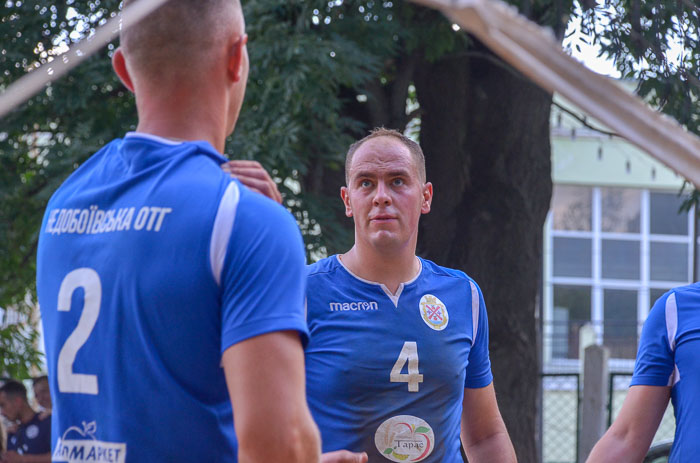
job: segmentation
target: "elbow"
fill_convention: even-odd
[[[238,437],[239,447],[238,452],[239,456],[238,463],[266,463],[280,461],[291,463],[317,463],[320,458],[320,436],[318,428],[310,417],[304,421],[282,426],[273,424],[257,431],[251,430],[242,433]]]
[[[304,426],[299,426],[294,429],[290,429],[288,433],[284,436],[284,442],[281,443],[283,448],[279,459],[267,461],[283,461],[293,463],[299,463],[316,462],[320,460],[321,446],[321,442],[319,430],[311,418],[309,418]]]

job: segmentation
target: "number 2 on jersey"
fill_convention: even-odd
[[[80,268],[70,272],[62,281],[59,291],[57,311],[67,312],[71,310],[71,301],[74,291],[79,288],[84,288],[84,307],[76,327],[67,339],[59,353],[57,369],[58,388],[60,392],[69,393],[98,394],[97,375],[79,374],[73,373],[73,366],[78,350],[85,344],[96,324],[100,310],[102,291],[100,278],[95,270],[88,268]]]
[[[419,392],[419,383],[423,383],[423,375],[419,373],[418,360],[417,343],[412,341],[406,341],[403,346],[393,367],[390,374],[390,382],[404,382],[408,383],[408,392]],[[407,373],[400,373],[408,362]]]

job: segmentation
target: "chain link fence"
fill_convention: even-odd
[[[580,393],[582,386],[580,382],[580,375],[576,373],[544,373],[542,377],[542,459],[543,463],[577,463],[580,428]]]

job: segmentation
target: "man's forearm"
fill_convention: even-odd
[[[594,447],[587,459],[585,463],[636,463],[642,460],[645,454],[646,450],[643,446],[637,445],[621,436],[608,431]]]
[[[51,453],[37,454],[32,454],[16,455],[19,462],[24,463],[51,463]]]
[[[513,446],[510,440],[508,433],[504,431],[496,433],[480,441],[474,443],[464,448],[470,463],[516,463],[517,461]]]

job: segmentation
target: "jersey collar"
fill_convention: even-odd
[[[335,255],[336,260],[345,271],[354,278],[360,281],[371,285],[375,285],[380,287],[393,303],[395,307],[398,307],[399,298],[403,291],[404,287],[416,281],[421,274],[423,269],[423,263],[421,258],[417,257],[420,267],[416,275],[410,280],[399,284],[396,293],[392,293],[387,286],[382,283],[372,281],[362,278],[355,274],[343,263],[338,254]]]

